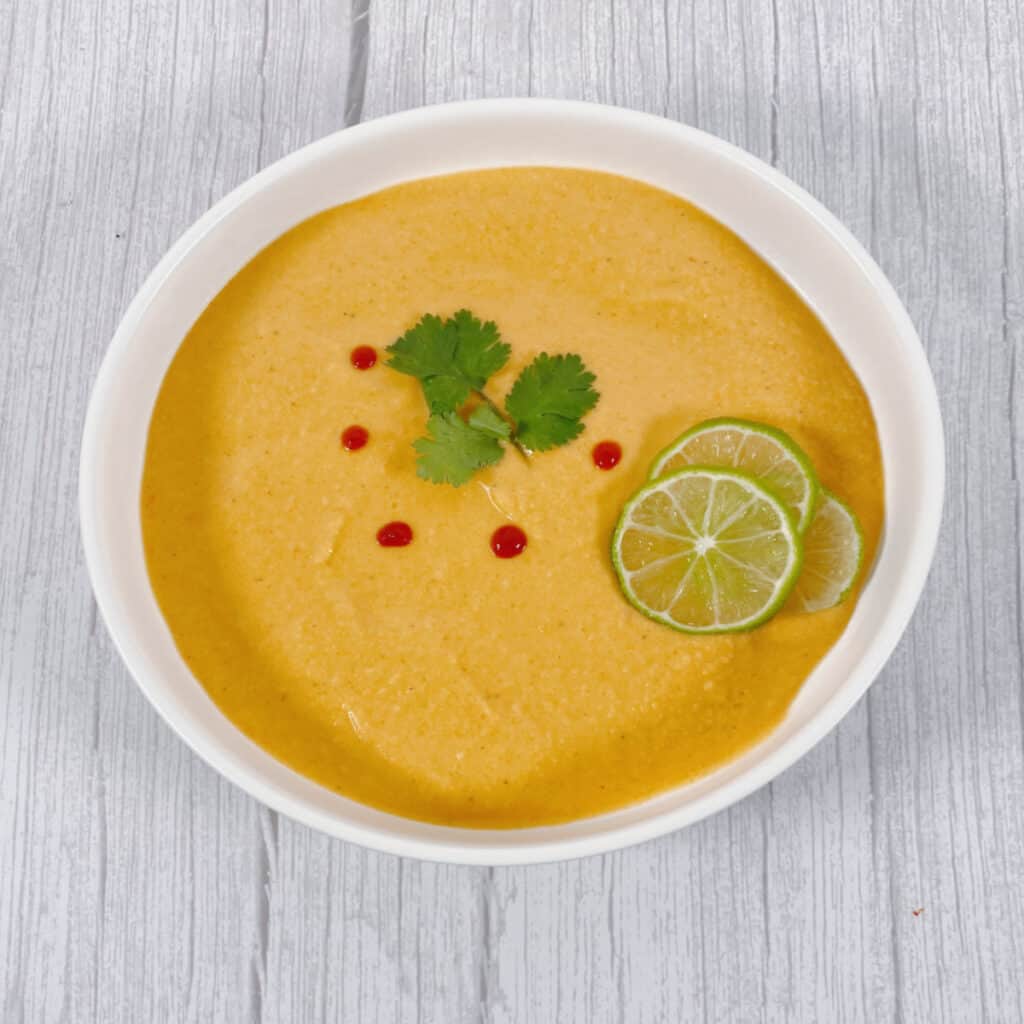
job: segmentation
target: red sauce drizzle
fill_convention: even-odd
[[[515,557],[521,554],[527,546],[527,537],[524,531],[516,525],[505,525],[498,528],[492,535],[490,544],[493,552],[497,557],[505,559]]]
[[[373,347],[364,345],[359,346],[352,350],[350,358],[353,366],[360,370],[367,370],[373,367],[377,361],[377,352]]]
[[[376,536],[379,544],[383,547],[404,547],[411,543],[414,534],[408,523],[401,521],[393,521],[386,524],[379,529]]]
[[[351,425],[342,432],[340,439],[341,445],[345,450],[354,452],[363,448],[367,443],[369,439],[369,433],[367,429],[359,425]]]
[[[603,470],[612,470],[622,459],[622,448],[617,442],[606,440],[595,445],[592,452],[593,461],[596,467]]]

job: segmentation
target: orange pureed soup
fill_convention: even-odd
[[[166,376],[152,417],[141,496],[143,536],[153,590],[183,658],[222,711],[248,736],[293,769],[346,796],[401,815],[452,825],[505,828],[565,821],[614,809],[704,774],[757,742],[778,723],[811,670],[842,633],[856,600],[810,616],[789,607],[752,633],[688,636],[645,619],[622,598],[609,558],[609,541],[620,508],[642,483],[653,457],[685,428],[705,418],[730,414],[770,422],[789,432],[814,460],[823,482],[847,499],[863,524],[869,565],[883,521],[883,472],[872,411],[858,380],[820,323],[791,289],[734,234],[684,200],[630,179],[570,169],[500,169],[411,182],[314,216],[266,248],[225,287],[189,332]],[[418,382],[384,366],[384,348],[427,312],[448,315],[463,307],[497,323],[513,354],[492,385],[503,396],[522,368],[541,351],[580,353],[602,394],[580,439],[529,461],[512,453],[459,488],[419,480],[411,443],[424,433],[425,406]],[[529,546],[516,558],[495,558],[492,533],[510,521],[526,531]],[[376,532],[394,519],[410,524],[414,539],[405,547],[383,547]],[[596,469],[591,448],[605,438],[619,442],[623,459],[609,471]],[[367,371],[354,368],[350,353],[366,344],[382,357]],[[347,451],[338,438],[352,424],[369,432],[365,445]]]

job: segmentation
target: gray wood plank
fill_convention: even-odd
[[[76,508],[77,446],[88,390],[117,318],[142,279],[176,235],[213,201],[275,157],[342,124],[349,64],[348,11],[337,5],[250,4],[184,0],[176,5],[52,3],[0,6],[0,214],[6,227],[0,242],[0,437],[0,702],[0,1017],[4,1020],[253,1020],[267,997],[267,814],[195,759],[158,719],[125,674],[96,618],[80,556]]]
[[[389,31],[372,35],[365,111],[371,115],[422,103],[478,96],[534,94],[613,102],[679,118],[734,141],[774,164],[820,197],[858,233],[889,273],[922,331],[942,397],[949,438],[950,498],[939,561],[913,628],[875,690],[817,750],[763,793],[686,833],[607,858],[547,868],[497,870],[488,881],[487,1019],[628,1020],[1018,1020],[1024,1015],[1020,982],[1013,977],[1022,944],[1021,526],[1020,337],[1021,169],[1011,143],[1024,128],[1019,49],[1024,34],[1013,2],[908,6],[882,2],[742,4],[630,4],[374,2],[374,19]]]

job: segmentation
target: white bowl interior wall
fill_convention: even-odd
[[[456,862],[498,864],[549,860],[609,850],[668,832],[719,810],[767,782],[809,749],[843,717],[879,672],[907,625],[925,580],[938,533],[943,489],[943,441],[936,393],[918,338],[892,287],[855,239],[817,202],[767,165],[714,137],[662,119],[613,108],[557,101],[498,100],[424,108],[339,132],[287,157],[239,187],[201,218],[162,259],[129,308],[111,344],[93,392],[83,440],[80,484],[83,543],[100,610],[130,672],[169,724],[209,763],[264,803],[328,833],[388,852]],[[470,169],[515,165],[577,166],[634,177],[687,198],[736,232],[780,272],[822,319],[864,385],[877,421],[885,467],[887,516],[884,537],[859,605],[844,635],[808,679],[782,724],[762,744],[701,780],[615,812],[554,827],[507,831],[453,829],[407,820],[349,801],[296,774],[244,737],[216,708],[179,656],[146,578],[138,505],[145,444],[152,409],[167,366],[191,325],[228,280],[268,243],[313,214],[404,180]]]

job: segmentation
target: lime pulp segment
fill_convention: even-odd
[[[683,632],[708,634],[748,630],[766,621],[781,608],[799,576],[803,548],[794,518],[782,500],[747,472],[715,467],[688,467],[646,485],[625,505],[612,539],[612,560],[624,594],[637,609],[656,620]]]
[[[735,418],[720,418],[705,421],[688,430],[658,455],[651,469],[650,479],[654,480],[690,465],[730,467],[747,472],[776,493],[795,514],[799,531],[803,534],[813,519],[820,490],[817,475],[809,458],[789,435],[771,426]]]

